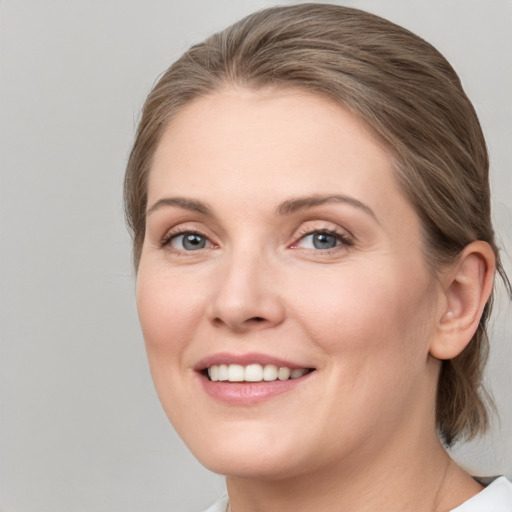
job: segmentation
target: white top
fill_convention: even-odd
[[[223,497],[217,501],[210,507],[206,510],[203,512],[227,512],[228,508],[228,499],[227,497]]]
[[[503,476],[496,479],[486,487],[482,491],[451,511],[452,512],[512,512],[512,483]]]
[[[493,481],[479,493],[450,512],[512,512],[512,483],[504,477],[499,477]],[[228,497],[224,497],[203,512],[227,512],[228,508]]]

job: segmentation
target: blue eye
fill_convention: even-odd
[[[313,245],[316,249],[329,249],[334,247],[338,245],[339,241],[336,236],[326,233],[318,233],[312,235],[312,239]]]
[[[212,245],[207,238],[198,233],[188,232],[172,237],[170,241],[171,246],[179,250],[189,251],[193,251],[203,249]]]
[[[342,244],[350,246],[353,243],[343,235],[339,233],[324,231],[317,231],[304,235],[296,245],[304,249],[321,250],[327,250],[332,249]]]

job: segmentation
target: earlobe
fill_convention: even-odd
[[[443,276],[444,299],[442,311],[438,322],[436,335],[431,343],[430,354],[434,357],[440,359],[452,359],[462,352],[472,338],[477,329],[482,313],[492,291],[496,262],[495,254],[488,243],[481,241],[476,241],[467,245],[456,262]]]

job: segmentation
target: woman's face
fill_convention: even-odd
[[[341,461],[358,463],[408,437],[433,433],[437,366],[429,356],[442,296],[424,261],[419,219],[395,182],[390,154],[379,143],[368,128],[341,107],[323,98],[294,90],[254,92],[242,89],[227,89],[195,101],[177,115],[165,131],[155,155],[149,180],[147,228],[138,274],[137,301],[152,374],[159,397],[170,420],[197,458],[212,470],[225,474],[276,478],[332,466]]]

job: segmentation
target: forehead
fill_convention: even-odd
[[[177,114],[165,129],[155,154],[149,180],[148,204],[166,194],[204,196],[221,195],[278,202],[284,195],[306,195],[314,193],[341,193],[354,195],[372,204],[372,208],[388,209],[390,195],[404,201],[394,178],[392,156],[369,127],[337,103],[323,97],[297,90],[269,90],[257,91],[235,88],[221,91],[194,101]]]

